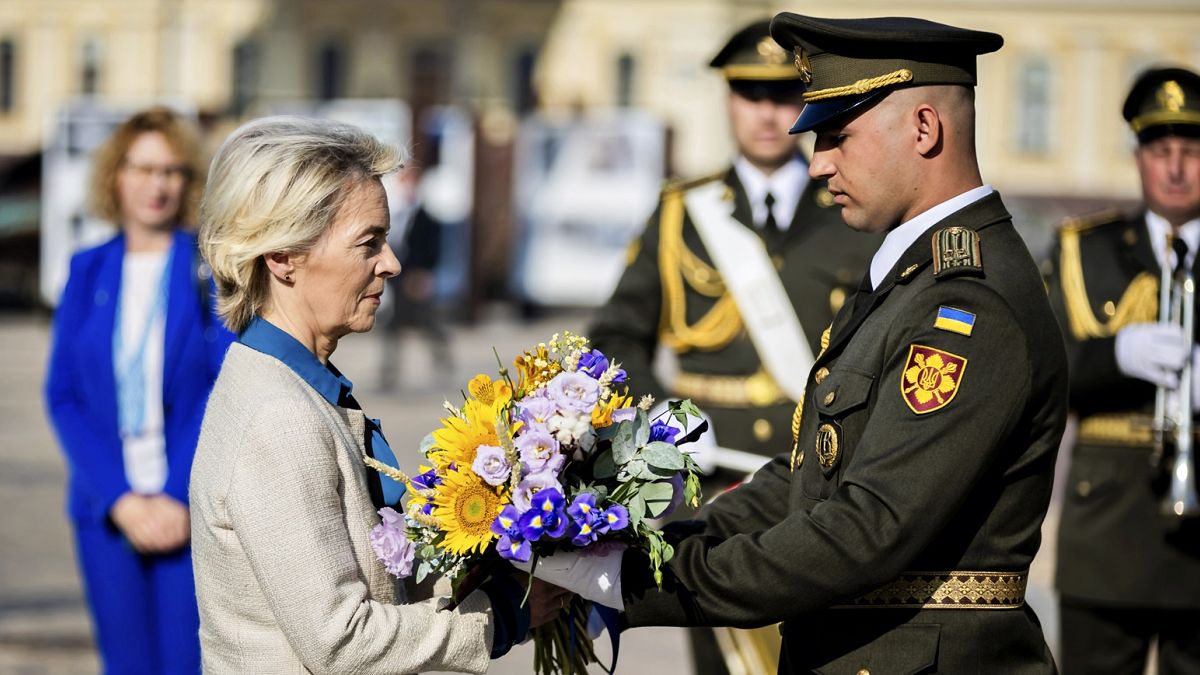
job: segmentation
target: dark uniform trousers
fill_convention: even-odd
[[[1065,335],[1071,376],[1069,400],[1081,423],[1072,455],[1059,528],[1057,584],[1062,600],[1062,664],[1064,673],[1142,674],[1149,645],[1156,639],[1160,656],[1158,673],[1200,673],[1200,518],[1179,519],[1162,513],[1172,449],[1154,463],[1150,425],[1155,397],[1154,385],[1122,375],[1115,359],[1115,333],[1128,324],[1156,321],[1160,272],[1143,214],[1127,217],[1112,211],[1064,223],[1051,264],[1049,287]]]
[[[761,360],[719,275],[682,201],[688,190],[720,179],[725,183],[735,219],[752,229],[751,206],[733,168],[697,182],[670,184],[642,236],[631,246],[628,266],[608,303],[600,311],[588,334],[594,346],[619,361],[631,375],[634,394],[652,394],[656,399],[691,398],[711,418],[717,442],[724,446],[769,457],[791,446],[791,421],[796,402],[787,397],[764,371]],[[804,192],[788,229],[773,233],[759,230],[815,356],[819,349],[819,338],[867,268],[880,238],[853,232],[845,225],[823,182],[812,182]],[[699,672],[714,675],[726,672],[712,635],[692,637],[693,659]],[[681,379],[665,386],[654,378],[652,364],[660,342],[676,350]],[[705,495],[712,496],[741,480],[745,474],[720,468],[701,482]]]
[[[945,218],[914,244],[875,291],[856,295],[835,319],[828,347],[809,374],[796,451],[779,455],[748,482],[715,500],[701,512],[699,521],[670,527],[676,546],[662,590],[657,590],[640,555],[626,553],[622,571],[628,625],[719,625],[751,627],[783,621],[780,673],[1051,673],[1055,667],[1035,613],[1023,603],[1025,575],[1039,545],[1041,524],[1049,502],[1055,457],[1067,416],[1066,361],[1061,339],[1036,266],[995,193]],[[976,236],[981,247],[939,249],[936,277],[932,244],[944,235],[971,243]],[[947,327],[939,321],[945,307],[958,311],[961,322]]]

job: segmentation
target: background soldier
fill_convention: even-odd
[[[695,522],[667,527],[676,544],[659,592],[645,555],[633,549],[605,557],[557,553],[553,565],[540,563],[534,574],[605,605],[624,608],[627,625],[760,625],[783,620],[780,673],[1051,673],[1055,667],[1035,613],[1023,602],[1028,567],[1036,553],[1067,413],[1067,364],[1062,339],[1037,269],[998,194],[981,180],[975,149],[976,56],[1000,49],[1001,36],[913,19],[819,19],[784,13],[772,20],[772,36],[794,52],[799,70],[812,81],[804,95],[807,104],[793,130],[818,132],[810,174],[826,178],[846,223],[855,230],[887,234],[859,291],[834,320],[827,347],[806,376],[795,450],[776,457],[750,481],[712,501]]]
[[[819,348],[819,338],[863,274],[879,239],[846,230],[823,180],[809,180],[807,162],[788,130],[803,108],[803,84],[790,56],[769,35],[769,20],[750,24],[735,34],[709,63],[727,78],[729,125],[739,155],[731,167],[698,180],[669,183],[643,235],[631,246],[628,268],[589,333],[594,347],[618,358],[633,376],[636,393],[653,395],[663,407],[667,398],[690,398],[710,417],[715,444],[736,451],[706,449],[698,460],[712,472],[703,485],[708,496],[734,483],[791,444],[791,415],[804,384],[782,387],[762,352],[769,349],[793,380],[802,380]],[[730,288],[734,272],[749,276],[741,285],[754,285],[753,276],[776,280],[775,309],[793,322],[793,335],[751,334],[741,301]],[[711,635],[706,629],[692,634],[693,658],[700,673],[726,672]],[[736,267],[716,261],[706,241],[728,246],[743,232],[766,247],[767,256],[731,255]],[[660,343],[676,353],[679,373],[668,388],[656,380],[651,366]],[[770,655],[777,651],[777,631],[756,636],[725,634],[738,642],[768,638]],[[716,188],[720,198],[697,202],[697,193]],[[710,225],[711,232],[698,230],[697,221],[724,220]]]
[[[809,180],[806,160],[787,130],[802,109],[803,84],[788,55],[770,38],[768,21],[757,22],[736,33],[711,62],[729,80],[729,124],[739,155],[730,168],[699,180],[669,183],[643,235],[630,248],[629,265],[609,302],[601,309],[589,334],[595,347],[620,359],[634,378],[637,393],[649,393],[662,402],[666,397],[691,398],[710,416],[718,444],[768,457],[791,445],[790,419],[798,394],[790,397],[765,365],[756,340],[747,331],[741,307],[726,282],[732,271],[717,264],[696,225],[697,219],[724,218],[742,232],[755,233],[770,255],[762,259],[775,267],[790,305],[785,311],[797,318],[805,349],[815,355],[823,332],[863,273],[878,240],[846,231],[823,180]],[[652,362],[660,342],[678,354],[679,377],[666,388],[653,377]],[[698,214],[689,196],[701,189],[719,187],[712,214]],[[743,476],[746,470],[722,474],[725,486]]]
[[[1200,672],[1200,519],[1164,515],[1162,507],[1172,462],[1170,442],[1165,453],[1155,453],[1151,420],[1159,387],[1166,392],[1180,388],[1180,369],[1195,352],[1195,340],[1176,324],[1158,323],[1158,295],[1162,265],[1192,267],[1200,237],[1200,76],[1184,69],[1152,69],[1139,76],[1124,104],[1124,116],[1139,139],[1135,154],[1145,205],[1138,213],[1126,216],[1114,211],[1068,221],[1061,230],[1051,289],[1065,332],[1071,368],[1070,404],[1081,420],[1073,454],[1059,531],[1057,584],[1061,595],[1063,673],[1142,674],[1151,640],[1157,638],[1160,673]]]

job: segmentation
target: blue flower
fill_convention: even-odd
[[[579,547],[584,547],[594,542],[599,534],[599,525],[600,521],[598,512],[593,511],[593,516],[585,520],[572,522],[568,532],[571,539],[572,544]]]
[[[610,362],[601,351],[593,349],[589,352],[583,353],[580,357],[577,371],[585,373],[594,379],[599,380],[610,367]],[[627,378],[627,372],[623,369],[618,369],[610,381],[615,384],[620,384],[625,382]]]
[[[604,511],[599,518],[601,522],[598,530],[602,533],[606,533],[619,531],[628,526],[629,522],[628,512],[626,508],[619,504],[614,504]]]
[[[430,490],[442,483],[443,479],[436,474],[436,469],[431,469],[411,478],[412,485],[417,488],[425,490]]]
[[[500,536],[497,546],[498,553],[502,558],[522,562],[528,561],[531,556],[531,544],[524,536],[519,525],[519,515],[515,506],[507,505],[493,522],[490,528],[493,533]]]
[[[651,424],[649,440],[651,442],[660,441],[672,444],[675,444],[676,437],[680,432],[680,430],[663,421],[656,421]]]
[[[553,488],[539,490],[531,499],[531,508],[520,516],[519,523],[522,535],[529,541],[536,541],[545,535],[551,538],[560,538],[565,532],[569,523],[564,513],[565,499],[560,491]]]

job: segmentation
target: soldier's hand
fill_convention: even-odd
[[[1125,376],[1149,382],[1157,386],[1175,389],[1179,383],[1179,372],[1191,355],[1191,342],[1181,327],[1169,324],[1151,323],[1130,324],[1119,330],[1115,340],[1115,355],[1118,368]]]

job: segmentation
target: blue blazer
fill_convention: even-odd
[[[77,523],[104,521],[116,499],[131,489],[125,475],[122,444],[119,436],[113,351],[115,312],[120,293],[125,241],[121,233],[108,242],[73,255],[68,279],[54,318],[53,340],[45,390],[47,409],[67,459],[69,472],[68,512]],[[164,492],[187,505],[189,476],[207,398],[233,336],[216,317],[212,282],[198,273],[200,261],[195,234],[177,230],[173,240],[165,330],[163,387],[164,434],[168,471]]]

